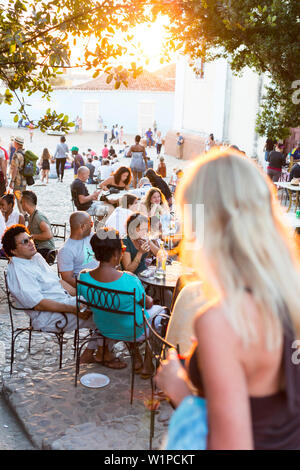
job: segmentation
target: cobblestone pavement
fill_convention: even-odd
[[[148,449],[150,413],[145,404],[150,395],[150,382],[143,380],[137,375],[135,379],[135,396],[132,406],[129,402],[130,392],[130,367],[119,371],[106,368],[100,365],[89,365],[81,367],[81,375],[87,371],[97,371],[110,377],[110,384],[102,389],[89,389],[79,383],[77,388],[74,387],[74,367],[72,334],[66,335],[68,339],[64,345],[63,368],[58,370],[59,351],[54,335],[34,333],[30,354],[28,351],[28,333],[21,334],[16,342],[15,359],[12,376],[10,376],[10,348],[11,340],[10,323],[4,288],[3,273],[6,265],[6,261],[0,261],[0,387],[2,391],[0,402],[0,449]],[[72,207],[69,187],[73,179],[73,170],[66,170],[64,183],[58,183],[51,178],[48,185],[41,185],[39,180],[29,188],[36,192],[38,199],[38,208],[49,217],[50,222],[61,223],[68,222]],[[10,129],[0,128],[0,134],[3,144],[8,143],[9,135],[24,135],[26,147],[40,155],[44,147],[48,147],[53,154],[60,137],[48,136],[36,131],[31,145],[26,131],[22,129]],[[71,133],[67,138],[69,146],[75,145],[79,146],[81,153],[91,147],[99,152],[103,144],[103,137],[101,133],[84,133],[80,135]],[[171,412],[170,406],[162,401],[156,419],[154,448],[158,448],[161,444]],[[176,158],[164,156],[170,177],[173,166],[179,167]],[[18,327],[28,326],[28,317],[22,312],[16,314]],[[153,148],[149,152],[154,161],[154,169],[159,164]],[[187,166],[187,162],[181,162],[180,168]],[[128,159],[122,159],[122,163],[128,165]],[[127,140],[133,144],[133,135]],[[96,187],[89,186],[90,193]]]
[[[3,396],[17,417],[36,449],[74,449],[78,450],[99,449],[109,450],[124,449],[148,449],[149,441],[150,413],[146,406],[150,396],[150,382],[135,375],[135,391],[133,404],[130,406],[130,374],[131,370],[128,357],[128,368],[121,370],[114,370],[95,364],[81,366],[80,377],[87,372],[97,372],[107,375],[110,379],[110,384],[101,389],[86,388],[78,381],[77,387],[74,386],[73,334],[64,335],[67,340],[64,346],[62,370],[58,368],[59,352],[54,334],[34,333],[30,353],[28,351],[28,337],[26,332],[17,339],[13,375],[10,376],[10,323],[6,308],[2,304],[0,318],[0,380]],[[155,433],[154,448],[160,447],[171,412],[169,405],[162,401],[157,414]],[[17,314],[17,323],[21,328],[28,325],[28,317],[21,312]],[[122,343],[118,343],[116,350],[119,355],[124,355]],[[24,449],[33,447],[23,438]],[[14,432],[22,433],[20,429]]]

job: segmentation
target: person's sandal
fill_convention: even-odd
[[[104,361],[103,364],[106,367],[113,369],[123,369],[127,367],[127,363],[123,362],[118,358],[115,358],[109,361]]]

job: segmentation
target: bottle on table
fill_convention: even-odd
[[[166,263],[168,255],[166,250],[164,248],[164,244],[165,243],[161,242],[159,251],[157,252],[156,259],[156,268],[155,277],[159,278],[160,279],[164,278],[166,274]]]

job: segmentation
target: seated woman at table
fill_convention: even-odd
[[[79,275],[79,280],[99,287],[116,290],[126,293],[136,291],[136,322],[138,326],[136,328],[136,338],[138,341],[143,339],[144,335],[143,318],[142,309],[143,305],[143,299],[145,297],[146,317],[150,318],[164,311],[164,308],[158,305],[153,305],[153,301],[151,297],[147,296],[140,280],[135,276],[130,273],[119,271],[117,268],[120,264],[125,248],[117,231],[108,227],[97,230],[91,239],[90,243],[96,259],[99,263],[98,268],[88,271],[82,271]],[[130,342],[134,342],[134,320],[132,315],[120,315],[107,312],[92,308],[94,321],[100,331],[105,337],[121,341]],[[144,365],[138,349],[135,358],[135,370],[143,375],[151,374],[152,370],[152,364],[150,355],[145,352]],[[132,312],[133,310],[133,299],[126,295],[118,294],[118,310]],[[79,285],[79,293],[87,299],[88,295],[87,287]],[[100,363],[102,358],[96,356],[95,360]]]
[[[164,214],[169,214],[170,210],[166,200],[162,192],[157,188],[153,187],[148,190],[144,199],[140,205],[140,212],[148,217],[154,217],[152,216],[160,217]]]
[[[114,188],[120,190],[128,190],[131,181],[131,177],[132,177],[130,168],[123,166],[122,166],[100,184],[100,188],[105,191],[109,190],[110,188]]]
[[[123,240],[124,245],[126,246],[126,250],[123,255],[122,264],[124,270],[129,271],[135,274],[138,274],[148,268],[145,261],[152,253],[155,257],[159,249],[159,248],[153,241],[149,240],[149,218],[138,212],[136,212],[129,217],[127,221],[127,235]]]
[[[138,202],[138,198],[134,195],[128,194],[123,196],[120,200],[119,207],[117,207],[107,219],[105,225],[107,227],[111,227],[118,231],[122,239],[127,233],[126,224],[127,220],[130,215],[137,210]]]
[[[164,195],[166,200],[170,207],[172,204],[172,194],[170,189],[168,185],[161,176],[156,173],[153,169],[148,169],[145,174],[145,175],[150,181],[153,187],[160,189],[160,190],[163,194]]]
[[[15,199],[13,194],[5,194],[0,200],[0,208],[3,215],[6,227],[10,227],[12,225],[18,224],[25,225],[25,221],[24,216],[20,214],[18,210],[14,210],[14,205]]]

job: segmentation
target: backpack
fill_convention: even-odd
[[[38,159],[38,155],[37,157],[31,150],[26,150],[24,154],[24,165],[22,171],[23,176],[28,177],[33,177],[36,173],[36,163]]]

